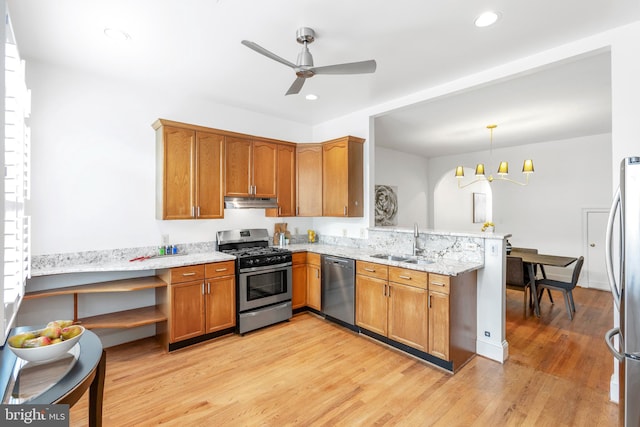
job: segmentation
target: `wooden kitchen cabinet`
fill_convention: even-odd
[[[323,182],[322,167],[322,156],[323,148],[322,144],[298,144],[296,148],[296,190],[297,194],[296,201],[297,202],[296,215],[305,217],[316,216],[322,216],[322,203],[323,197],[322,186]]]
[[[476,344],[477,306],[477,290],[476,286],[477,272],[473,271],[456,276],[449,276],[429,273],[429,353],[437,357],[451,362],[452,370],[457,370],[467,362],[475,353]]]
[[[165,333],[164,343],[171,349],[173,344],[190,339],[201,337],[205,338],[208,334],[233,328],[236,322],[235,301],[235,261],[224,261],[215,263],[195,265],[162,270],[156,274],[169,285],[168,289],[165,310],[169,313],[167,329]]]
[[[252,196],[264,198],[277,198],[276,180],[278,151],[276,143],[261,141],[256,141],[248,138],[227,136],[225,147],[225,196],[234,197],[248,197]]]
[[[275,217],[295,216],[296,202],[296,152],[295,145],[277,144],[277,166],[276,189],[278,209],[265,209],[265,215]]]
[[[426,352],[428,344],[428,306],[427,273],[419,271],[361,261],[356,262],[356,324],[365,329],[398,342]]]
[[[345,217],[363,217],[363,146],[365,139],[348,136],[323,143],[323,151],[322,158],[323,166],[322,177],[323,181],[322,190],[322,216]]]
[[[318,253],[307,252],[307,306],[321,312],[321,257]]]
[[[307,252],[297,252],[292,254],[292,310],[306,306],[307,302]]]
[[[208,219],[223,218],[224,210],[222,189],[223,183],[225,136],[186,125],[178,126],[164,120],[158,120],[153,124],[156,134],[156,215],[158,219]]]

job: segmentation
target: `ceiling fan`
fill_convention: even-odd
[[[317,74],[352,74],[373,73],[376,69],[376,64],[375,60],[370,60],[358,62],[338,64],[319,67],[314,66],[312,57],[307,45],[315,40],[315,31],[310,28],[304,27],[297,30],[296,37],[298,43],[303,44],[302,50],[298,55],[296,64],[293,63],[267,50],[255,43],[244,39],[241,43],[253,50],[267,57],[290,67],[295,71],[297,77],[286,93],[288,95],[299,93],[304,84],[305,79],[312,77]]]

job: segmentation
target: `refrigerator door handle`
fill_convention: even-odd
[[[620,361],[624,361],[625,355],[616,350],[613,345],[612,341],[614,336],[620,334],[620,329],[617,327],[608,331],[605,335],[605,340],[610,352],[612,353],[614,357]]]
[[[613,237],[613,229],[616,215],[620,207],[620,199],[621,195],[619,186],[614,196],[614,197],[609,215],[606,233],[605,256],[605,260],[607,271],[608,280],[613,296],[614,302],[619,312],[620,308],[620,290],[614,274],[613,265],[613,256],[611,248]]]

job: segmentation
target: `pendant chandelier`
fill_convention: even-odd
[[[462,180],[464,177],[464,166],[457,166],[455,172],[455,176],[458,182],[458,188],[464,188],[475,183],[482,181],[487,181],[490,183],[494,181],[505,181],[524,186],[528,184],[529,175],[534,172],[533,160],[528,159],[523,162],[522,172],[525,177],[525,181],[521,182],[508,178],[508,162],[502,160],[499,164],[496,178],[490,173],[487,177],[485,174],[485,168],[483,163],[477,163],[475,170],[475,179],[468,183],[462,185]],[[490,156],[492,153],[493,131],[497,126],[496,124],[491,124],[486,126],[490,131]]]

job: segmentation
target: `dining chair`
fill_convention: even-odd
[[[524,295],[524,311],[523,316],[526,317],[527,311],[527,290],[529,290],[529,303],[531,306],[532,300],[531,289],[529,280],[525,280],[525,275],[526,269],[521,257],[507,256],[506,273],[506,278],[505,280],[507,289],[511,289],[523,291]]]
[[[537,254],[539,249],[516,247],[512,247],[512,251],[516,251],[526,253],[533,253]],[[547,278],[545,270],[543,265],[536,264],[534,267],[534,273],[537,278],[537,271],[539,266],[543,278],[545,279]],[[525,268],[525,281],[529,281],[529,270]],[[552,304],[554,303],[553,298],[550,291],[547,288],[547,293]],[[540,297],[539,300],[540,302]]]
[[[563,292],[565,304],[571,321],[573,318],[573,314],[576,310],[572,291],[577,284],[578,280],[584,261],[584,257],[580,256],[576,262],[572,275],[571,281],[569,282],[547,279],[543,278],[535,281],[540,296],[544,289],[551,290],[557,290]]]

